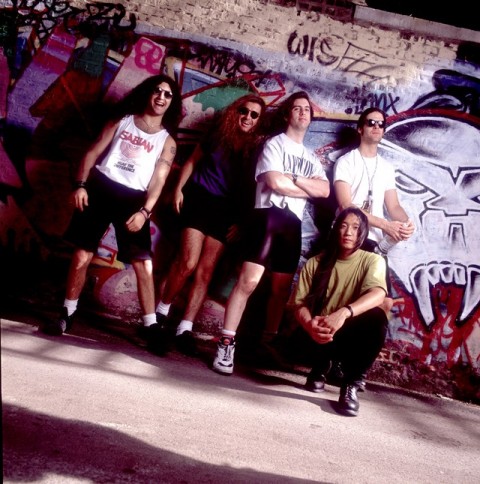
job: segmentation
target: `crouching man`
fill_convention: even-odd
[[[369,231],[367,216],[359,208],[349,207],[338,215],[333,225],[325,250],[307,261],[301,272],[298,283],[291,297],[295,319],[308,334],[316,346],[313,366],[305,384],[307,391],[320,392],[324,390],[325,376],[329,369],[332,361],[341,361],[345,378],[341,386],[338,407],[340,413],[350,416],[358,416],[359,404],[357,393],[358,387],[357,383],[373,364],[384,344],[388,322],[385,312],[379,306],[383,303],[387,290],[385,280],[386,264],[381,256],[360,249]]]

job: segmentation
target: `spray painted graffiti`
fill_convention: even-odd
[[[368,106],[382,107],[389,115],[389,126],[382,145],[383,153],[397,168],[397,182],[402,204],[413,218],[418,229],[412,240],[393,249],[390,256],[396,300],[389,338],[427,362],[465,363],[477,369],[480,365],[479,307],[480,295],[480,241],[476,233],[480,220],[480,168],[478,158],[480,150],[479,79],[450,69],[439,70],[433,76],[430,88],[416,94],[416,101],[407,105],[394,89],[372,90],[372,85],[388,81],[395,69],[383,57],[333,36],[323,39],[292,34],[287,43],[291,70],[287,73],[274,66],[270,55],[254,58],[219,40],[193,41],[172,37],[144,37],[134,34],[135,19],[125,22],[125,11],[117,6],[100,4],[82,11],[66,8],[53,12],[56,2],[44,3],[47,12],[34,12],[41,4],[28,2],[31,28],[27,41],[19,33],[15,52],[25,50],[32,58],[19,76],[16,62],[9,62],[10,76],[7,105],[16,107],[5,111],[6,125],[2,163],[2,183],[0,198],[4,204],[12,190],[28,184],[33,193],[30,203],[15,208],[35,231],[35,236],[46,248],[53,235],[58,238],[68,219],[68,211],[56,212],[54,217],[40,217],[37,207],[48,211],[51,204],[51,192],[44,181],[40,183],[38,174],[55,181],[56,197],[68,197],[69,172],[98,126],[90,107],[95,103],[117,99],[145,77],[163,70],[176,79],[181,86],[185,112],[179,135],[179,163],[183,162],[215,112],[250,90],[260,94],[271,107],[295,90],[307,89],[314,100],[316,116],[306,142],[321,155],[330,168],[347,145],[340,140],[346,127],[351,130],[359,113]],[[96,293],[104,305],[135,290],[129,267],[117,263],[114,239],[110,232],[105,235],[97,256],[99,268],[96,273]],[[349,82],[328,81],[307,73],[310,62],[341,72]],[[305,239],[317,237],[315,214],[313,209],[310,225],[305,227]],[[56,24],[37,30],[38,18],[48,18]],[[164,238],[163,227],[155,227],[155,245]],[[12,142],[11,133],[23,135],[21,146]],[[55,139],[55,157],[46,141]],[[42,36],[37,50],[27,46]],[[125,28],[119,33],[111,27],[122,23]],[[5,64],[9,54],[5,52],[0,58]]]
[[[394,65],[388,63],[386,57],[382,56],[377,53],[355,45],[339,36],[331,35],[321,39],[307,35],[300,36],[296,31],[290,34],[287,45],[288,52],[292,55],[306,59],[311,62],[326,66],[334,67],[335,69],[349,74],[355,77],[366,85],[386,84],[389,80],[391,72],[395,71]]]
[[[480,240],[476,234],[480,218],[480,168],[477,157],[480,150],[480,126],[478,118],[444,111],[434,111],[404,113],[392,119],[382,144],[384,154],[396,166],[399,195],[418,229],[410,243],[401,243],[391,251],[389,258],[391,266],[401,284],[406,306],[403,312],[412,314],[411,304],[415,305],[415,317],[411,320],[421,322],[426,328],[429,335],[427,342],[417,325],[414,345],[421,348],[423,353],[451,363],[458,362],[461,358],[462,347],[458,346],[452,351],[456,333],[463,333],[467,342],[480,316],[480,288],[478,283],[480,275]],[[402,337],[403,324],[411,319],[404,316],[395,331],[398,339]],[[437,133],[448,133],[447,137],[439,137]],[[410,338],[414,335],[409,331]]]

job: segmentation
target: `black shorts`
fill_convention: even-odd
[[[272,272],[293,274],[296,272],[301,252],[301,222],[296,215],[287,208],[283,209],[273,206],[265,209],[254,209],[251,222],[247,229],[246,238],[243,251],[245,261],[256,263],[269,268]]]
[[[92,252],[96,252],[100,241],[111,223],[114,227],[118,249],[117,259],[129,263],[133,260],[152,260],[150,224],[148,219],[139,232],[131,232],[127,230],[125,223],[132,215],[142,207],[145,200],[145,191],[131,189],[111,180],[94,168],[92,173],[87,183],[88,201],[89,205],[82,211],[75,210],[72,219],[64,237],[68,241],[80,248]]]
[[[389,267],[388,260],[387,256],[382,255],[385,261],[386,265],[386,277],[387,293],[387,297],[391,297],[392,292],[390,272]],[[362,245],[361,249],[370,252],[374,252],[378,245],[378,243],[371,239],[366,238]]]
[[[184,200],[180,215],[181,217],[181,224],[183,228],[192,228],[225,244],[228,230],[234,223],[231,205],[225,197],[212,195],[208,190],[196,183],[190,182],[184,187]]]

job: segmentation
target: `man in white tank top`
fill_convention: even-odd
[[[169,76],[157,75],[146,79],[117,104],[117,115],[106,124],[99,137],[83,158],[78,170],[71,201],[76,210],[64,237],[76,246],[72,258],[68,276],[64,305],[58,319],[50,321],[42,328],[45,333],[52,335],[60,335],[71,329],[80,296],[86,281],[87,270],[100,241],[109,225],[113,224],[117,240],[119,260],[132,264],[137,278],[139,299],[144,325],[147,329],[159,327],[156,320],[150,229],[150,216],[164,186],[176,153],[176,142],[166,129],[174,129],[181,113],[181,99],[178,86]]]

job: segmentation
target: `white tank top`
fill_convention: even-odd
[[[163,149],[166,140],[169,134],[165,129],[153,134],[149,134],[142,131],[135,126],[133,115],[128,115],[121,120],[116,131],[109,149],[101,163],[96,168],[113,181],[134,189],[146,191],[151,179],[157,162]]]

